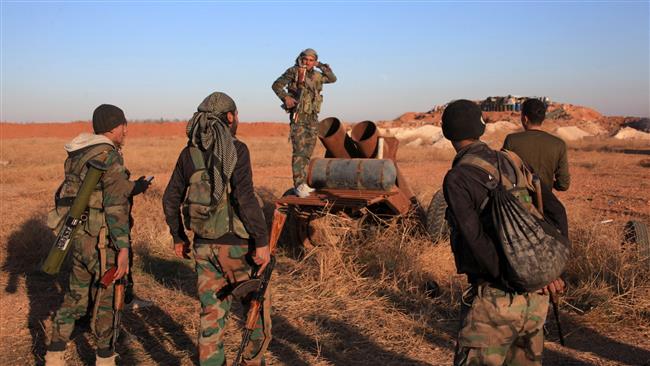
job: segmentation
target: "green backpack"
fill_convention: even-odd
[[[560,276],[566,267],[570,254],[571,242],[559,232],[560,231],[545,219],[541,202],[541,187],[538,180],[515,153],[505,150],[497,153],[497,162],[496,166],[475,155],[467,155],[457,164],[470,165],[483,170],[493,177],[489,184],[484,184],[490,192],[489,196],[481,205],[481,210],[486,209],[490,210],[493,223],[498,241],[497,248],[504,260],[504,277],[510,287],[518,291],[532,292],[540,289]],[[502,171],[501,162],[511,165],[515,173],[515,181],[511,181]]]
[[[232,233],[243,239],[247,239],[250,237],[238,215],[235,211],[231,202],[231,190],[230,183],[226,182],[224,193],[216,204],[213,202],[212,187],[209,174],[207,170],[202,151],[195,147],[190,147],[190,152],[195,171],[190,178],[190,183],[182,209],[184,217],[184,223],[186,228],[202,238],[209,239],[217,239],[228,233]]]
[[[87,172],[87,162],[96,159],[102,161],[106,160],[106,154],[115,148],[108,144],[103,143],[91,147],[82,153],[71,153],[65,162],[65,178],[54,195],[55,207],[49,211],[47,221],[47,226],[57,234],[61,229],[65,219]],[[87,218],[84,223],[83,229],[91,236],[97,236],[102,226],[106,225],[104,216],[103,197],[103,193],[100,182],[91,195],[87,210]]]

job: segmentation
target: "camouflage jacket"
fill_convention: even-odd
[[[65,146],[68,156],[65,164],[67,175],[70,166],[83,157],[99,144],[106,144],[111,146],[90,159],[102,161],[108,168],[102,177],[95,191],[101,192],[100,200],[97,204],[89,203],[89,210],[103,212],[103,218],[94,218],[91,211],[86,231],[91,235],[98,235],[98,231],[93,227],[100,226],[105,222],[108,230],[110,241],[116,248],[130,248],[129,236],[130,232],[130,198],[135,184],[128,179],[130,174],[124,165],[123,158],[119,150],[114,147],[110,140],[100,135],[86,134],[81,134]],[[74,188],[74,184],[69,185],[65,181],[60,190],[57,198],[75,197],[78,187]],[[79,176],[79,182],[83,181],[88,168],[83,167]]]
[[[303,101],[301,111],[299,112],[310,114],[320,112],[320,107],[322,103],[322,98],[321,93],[323,84],[334,83],[337,79],[328,64],[321,64],[319,67],[323,72],[318,71],[314,68],[306,73],[305,82],[305,86],[300,90],[297,84],[297,73],[299,66],[295,65],[286,70],[272,85],[272,89],[283,103],[286,96],[291,96],[297,100],[299,100],[302,94]]]

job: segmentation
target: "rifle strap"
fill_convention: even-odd
[[[98,242],[97,246],[99,254],[99,272],[97,275],[97,280],[101,279],[101,278],[106,271],[106,246],[107,242],[106,238],[107,230],[106,226],[102,226],[99,233]],[[102,286],[98,285],[97,287],[93,309],[92,317],[91,322],[91,330],[97,337],[96,328],[96,324],[99,307],[103,296],[104,290]]]

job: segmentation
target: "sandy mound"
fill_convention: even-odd
[[[566,141],[572,141],[579,140],[585,137],[591,136],[593,135],[575,126],[570,126],[566,127],[560,127],[555,130],[555,134],[559,137]]]
[[[442,138],[434,143],[432,146],[435,148],[448,150],[452,150],[454,149],[452,144],[451,141],[447,140],[446,138]]]
[[[416,139],[410,142],[405,145],[407,147],[417,147],[421,146],[423,142],[422,138],[416,138]]]
[[[432,144],[443,138],[441,127],[430,125],[425,125],[420,127],[414,128],[400,127],[384,129],[380,130],[384,136],[393,136],[398,139],[402,143],[407,143],[408,146],[418,146],[421,144]],[[415,145],[408,145],[412,141]],[[416,143],[417,139],[421,142]]]
[[[650,133],[640,131],[630,127],[626,127],[619,130],[619,131],[614,137],[614,138],[619,139],[633,139],[650,140]]]
[[[608,134],[608,131],[604,127],[599,124],[595,122],[586,122],[580,125],[580,129],[581,129],[590,134],[594,136],[599,135],[604,135]]]
[[[485,133],[488,134],[498,132],[509,132],[514,131],[520,129],[520,126],[514,123],[507,121],[497,121],[499,122],[490,123],[486,124],[486,126]]]

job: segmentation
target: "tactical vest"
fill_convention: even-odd
[[[304,88],[299,89],[297,82],[297,78],[298,72],[296,71],[295,75],[296,75],[289,88],[289,90],[293,95],[298,96],[300,110],[298,112],[302,114],[318,114],[320,111],[323,99],[321,94],[323,82],[322,81],[323,75],[319,72],[313,69],[310,76],[309,72],[306,77]]]
[[[98,160],[105,163],[107,155],[114,147],[108,144],[103,143],[86,148],[87,150],[83,152],[71,152],[65,162],[64,169],[65,175],[64,180],[55,194],[55,208],[50,211],[48,215],[48,227],[58,233],[82,183],[88,169],[86,165],[89,160]],[[99,235],[100,229],[106,224],[103,207],[103,192],[100,180],[90,197],[87,210],[87,219],[84,224],[84,229],[90,236],[95,236]]]
[[[185,227],[203,239],[218,239],[226,234],[231,233],[243,239],[247,239],[250,237],[238,215],[235,211],[231,202],[231,191],[230,182],[225,182],[225,189],[219,201],[215,205],[212,193],[212,187],[202,151],[195,147],[190,147],[189,150],[195,171],[190,178],[190,182],[182,209]]]

